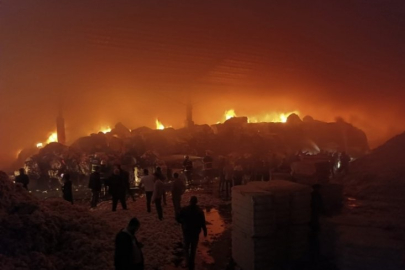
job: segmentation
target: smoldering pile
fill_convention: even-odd
[[[87,210],[76,206],[72,206],[68,203],[60,200],[46,201],[39,201],[19,185],[14,185],[5,173],[0,172],[0,268],[5,270],[22,269],[60,270],[65,269],[113,269],[113,243],[114,235],[109,234],[110,230],[106,224],[89,215]]]

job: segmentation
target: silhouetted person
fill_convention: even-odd
[[[204,175],[205,179],[209,182],[213,177],[213,159],[209,154],[207,150],[205,157],[203,158],[204,170]]]
[[[233,176],[234,172],[234,169],[231,163],[228,162],[225,166],[224,170],[225,184],[225,197],[226,199],[230,198],[230,192],[232,185]]]
[[[20,168],[19,171],[19,175],[15,178],[15,182],[17,183],[21,183],[22,184],[24,188],[28,190],[29,179],[28,175],[25,174],[25,172],[24,168]]]
[[[270,179],[270,162],[267,158],[265,161],[264,159],[263,166],[263,181],[269,181]]]
[[[225,176],[224,169],[226,165],[226,161],[224,157],[222,157],[219,159],[218,166],[218,170],[219,184],[219,193],[220,193],[225,190]]]
[[[108,196],[108,189],[109,183],[108,183],[110,172],[109,167],[105,166],[107,165],[102,160],[100,167],[100,178],[103,185],[104,196]]]
[[[96,208],[98,203],[102,185],[100,174],[100,167],[96,165],[95,170],[90,176],[89,183],[88,187],[91,189],[92,193],[91,208]]]
[[[172,184],[172,196],[173,204],[176,216],[178,215],[181,209],[181,197],[184,193],[186,189],[184,182],[180,179],[179,180],[179,175],[180,174],[176,173],[174,175],[174,180]]]
[[[349,171],[350,156],[345,153],[347,152],[342,152],[340,158],[340,171],[344,173],[345,174],[347,174]]]
[[[125,185],[125,193],[131,196],[132,200],[135,201],[134,193],[133,195],[130,188],[130,180],[129,173],[125,170],[121,168],[121,165],[116,165],[116,166],[120,171],[121,176],[124,181]],[[126,196],[125,194],[125,198],[126,200]]]
[[[182,208],[177,218],[178,222],[181,223],[183,232],[185,253],[189,270],[193,270],[195,267],[195,257],[198,244],[199,240],[199,235],[202,229],[206,238],[207,232],[205,217],[204,213],[197,204],[197,197],[193,196],[190,198],[190,202],[189,206]]]
[[[187,183],[189,186],[192,182],[193,170],[193,164],[188,155],[186,156],[185,157],[183,163],[183,167],[185,175],[186,175]]]
[[[234,186],[242,185],[244,173],[243,167],[239,164],[234,167],[233,176]]]
[[[142,177],[140,181],[140,186],[142,187],[143,185],[144,189],[146,198],[147,209],[147,212],[151,213],[151,202],[154,189],[155,180],[155,176],[149,174],[149,170],[148,169],[144,169],[143,171],[144,175]]]
[[[70,175],[69,173],[65,173],[62,178],[63,184],[62,188],[63,198],[65,200],[71,202],[72,205],[73,203],[73,197],[72,186],[72,182],[70,179]]]
[[[120,201],[122,207],[125,211],[127,209],[126,200],[125,201],[126,189],[127,189],[125,180],[123,179],[119,169],[115,166],[113,173],[110,177],[108,181],[109,183],[109,192],[112,197],[112,211],[116,211],[116,206],[117,208],[118,201]]]
[[[166,198],[166,191],[164,185],[164,184],[166,180],[166,178],[163,173],[161,169],[161,167],[156,167],[156,170],[154,174],[156,179],[162,180],[161,181],[163,184],[163,188],[164,186],[162,196],[163,203],[166,207],[167,203]]]
[[[155,203],[156,208],[158,215],[159,220],[163,220],[163,216],[162,203],[163,194],[165,193],[165,188],[164,184],[161,179],[162,178],[156,178],[154,185],[154,189],[152,198],[152,202]]]
[[[143,246],[142,243],[138,242],[135,233],[139,230],[140,226],[140,221],[136,218],[132,218],[126,228],[121,230],[116,236],[115,243],[115,247],[114,264],[116,270],[144,270],[144,259],[142,249]]]

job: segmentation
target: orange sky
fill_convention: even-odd
[[[404,130],[405,78],[404,46],[405,8],[403,1],[362,0],[344,1],[311,1],[302,5],[296,1],[163,1],[99,1],[4,0],[0,7],[0,165],[14,158],[21,148],[46,140],[48,133],[54,130],[59,103],[63,103],[68,139],[72,140],[106,125],[112,126],[119,120],[131,128],[144,125],[153,127],[156,116],[165,124],[181,127],[185,117],[184,103],[189,94],[195,104],[194,114],[196,123],[214,123],[220,120],[225,110],[233,108],[240,115],[257,115],[275,111],[300,111],[302,117],[308,114],[319,120],[332,121],[339,116],[365,130],[373,147]]]

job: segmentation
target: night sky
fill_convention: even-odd
[[[182,127],[185,117],[185,103],[189,94],[194,103],[194,119],[197,124],[221,121],[225,109],[235,109],[238,115],[258,115],[274,112],[300,111],[300,116],[311,115],[318,120],[333,121],[338,115],[367,132],[372,147],[405,130],[405,0],[275,1],[134,1],[2,0],[0,5],[0,165],[15,158],[19,150],[45,140],[50,132],[55,131],[55,121],[59,107],[63,107],[67,130],[68,142],[108,125],[112,127],[120,120],[129,128],[144,126],[153,127],[157,117],[165,124]]]

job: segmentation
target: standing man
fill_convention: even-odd
[[[145,169],[143,170],[144,176],[143,175],[140,182],[140,186],[143,186],[145,191],[147,207],[147,212],[150,213],[151,211],[151,201],[154,189],[155,180],[155,176],[153,175],[149,175],[149,170],[147,169]]]
[[[101,184],[100,168],[99,166],[95,166],[94,171],[90,176],[89,185],[88,187],[92,190],[92,194],[91,207],[92,209],[96,208],[99,200],[99,196],[101,191],[101,187],[102,183]]]
[[[164,184],[160,178],[156,178],[154,185],[153,195],[152,198],[152,202],[155,203],[156,208],[158,215],[159,220],[163,220],[162,200],[162,199],[164,192],[165,194],[165,189]]]
[[[28,175],[25,174],[25,172],[24,168],[20,168],[19,170],[19,174],[16,178],[15,181],[16,183],[20,183],[22,184],[24,188],[28,190],[29,179]]]
[[[62,188],[61,188],[63,196],[63,199],[70,202],[72,205],[73,203],[73,197],[72,186],[72,182],[70,179],[70,175],[69,173],[65,173],[62,178],[63,184]]]
[[[126,199],[125,201],[126,187],[125,180],[123,179],[119,169],[116,165],[113,172],[113,173],[110,177],[108,183],[109,181],[109,193],[111,194],[113,202],[112,205],[112,211],[116,212],[116,208],[117,206],[119,200],[121,204],[121,205],[124,210],[127,210]]]
[[[199,240],[199,235],[202,229],[204,233],[204,237],[208,236],[207,235],[207,231],[205,217],[204,213],[197,204],[197,197],[193,196],[190,199],[190,205],[182,208],[178,216],[178,222],[182,224],[182,226],[184,241],[185,253],[189,270],[195,270],[195,257],[198,244]]]
[[[225,182],[225,199],[230,199],[231,189],[233,185],[232,182],[234,175],[234,168],[231,162],[229,161],[228,161],[224,168]]]
[[[140,226],[140,221],[136,218],[132,218],[126,228],[121,230],[116,236],[115,243],[115,247],[114,264],[116,270],[144,270],[144,259],[142,251],[143,244],[139,242],[138,243],[135,233],[139,230]]]
[[[174,180],[172,184],[172,196],[173,204],[175,212],[175,215],[176,217],[179,213],[181,209],[181,197],[184,193],[186,189],[186,187],[184,183],[180,178],[179,180],[179,175],[178,173],[174,173]]]
[[[165,184],[166,178],[163,173],[161,167],[156,167],[156,171],[155,171],[154,175],[156,179],[160,179],[162,181],[163,185],[163,193],[162,195],[163,203],[166,207],[167,203],[166,198],[166,193]]]
[[[186,155],[183,162],[183,168],[186,176],[187,182],[187,183],[189,186],[192,182],[193,164],[188,155]]]
[[[206,154],[204,158],[203,159],[204,167],[205,177],[209,180],[211,180],[212,176],[213,164],[213,158],[210,156],[208,151],[206,151]]]

